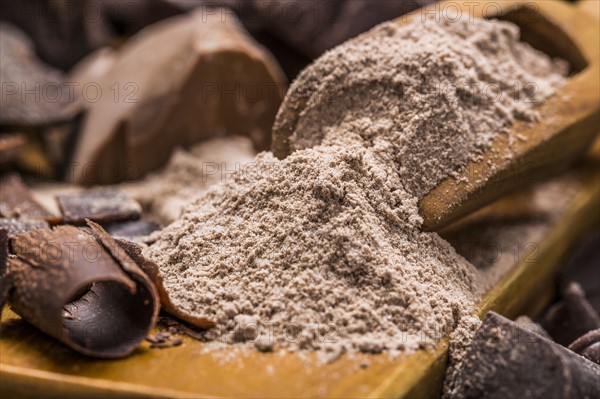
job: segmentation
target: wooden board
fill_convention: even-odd
[[[201,342],[185,337],[183,346],[161,350],[150,349],[146,342],[129,358],[114,361],[96,360],[79,355],[37,331],[9,311],[5,311],[1,328],[0,351],[0,395],[8,394],[29,397],[51,396],[78,397],[84,393],[87,397],[249,397],[370,397],[435,396],[441,387],[447,355],[447,341],[442,341],[435,351],[423,351],[393,360],[384,355],[358,355],[352,359],[346,356],[331,364],[317,364],[313,353],[306,355],[306,359],[297,354],[263,354],[252,351],[229,362],[223,358],[223,353],[203,354]],[[563,256],[580,235],[599,221],[600,179],[596,173],[593,177],[586,176],[587,182],[541,244],[536,262],[520,263],[486,295],[480,307],[480,315],[491,308],[510,317],[525,313],[534,313],[547,304],[553,292],[554,276]],[[365,360],[369,365],[368,369],[360,367]]]
[[[447,357],[448,341],[442,340],[433,351],[424,351],[392,360],[385,355],[357,355],[353,358],[346,356],[331,364],[321,365],[314,362],[314,354],[264,354],[252,352],[236,357],[235,361],[226,361],[221,354],[202,354],[202,342],[184,338],[183,346],[162,350],[150,349],[145,343],[129,358],[111,361],[91,359],[77,354],[32,328],[7,310],[0,328],[0,394],[4,397],[133,397],[341,397],[435,397],[440,391]],[[600,181],[596,172],[592,177],[586,177],[587,183],[541,244],[536,262],[519,263],[485,297],[480,306],[480,315],[491,309],[510,317],[525,313],[534,313],[547,304],[552,294],[553,280],[561,260],[580,235],[599,222]],[[369,368],[360,367],[363,362],[368,362]]]

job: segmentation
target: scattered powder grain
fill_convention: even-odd
[[[400,27],[388,24],[375,29],[375,38],[333,49],[302,74],[292,90],[311,82],[338,89],[335,102],[324,109],[310,101],[291,140],[295,151],[282,161],[266,152],[229,180],[213,187],[185,209],[180,218],[155,236],[156,242],[145,249],[145,254],[158,263],[168,296],[180,310],[193,316],[210,318],[218,324],[211,339],[227,343],[247,343],[262,351],[307,349],[327,351],[334,360],[339,353],[358,351],[373,353],[411,351],[432,345],[453,329],[466,336],[475,303],[484,291],[484,282],[476,269],[435,233],[421,232],[417,198],[488,146],[494,135],[517,119],[535,121],[532,103],[548,97],[563,81],[564,66],[518,42],[518,28],[507,23],[478,21],[453,25],[429,22]],[[499,98],[463,89],[463,83],[498,84],[503,89],[534,81],[540,90],[503,93]],[[437,85],[447,85],[447,90],[436,90]]]

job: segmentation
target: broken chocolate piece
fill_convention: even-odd
[[[519,398],[526,399],[559,397],[564,398],[586,398],[599,397],[600,393],[600,367],[586,359],[559,345],[521,327],[517,324],[493,312],[489,312],[475,335],[457,375],[453,397],[458,398]]]
[[[4,134],[0,136],[0,165],[2,165],[13,161],[17,159],[25,146],[26,141],[24,136],[21,134],[15,133],[13,134]]]
[[[158,348],[159,349],[169,348],[179,346],[184,342],[182,340],[177,338],[173,338],[170,333],[162,333],[158,332],[155,336],[150,336],[146,337],[146,340],[151,343],[150,348],[154,349]]]
[[[542,324],[555,341],[564,346],[568,345],[576,339],[591,330],[600,328],[600,317],[598,314],[587,300],[584,292],[579,284],[574,282],[571,282],[561,285],[560,290],[561,301],[551,306],[547,311],[543,318]]]
[[[87,218],[96,222],[111,222],[138,219],[141,213],[141,206],[134,200],[119,191],[111,189],[94,189],[70,194],[66,194],[57,196],[57,200],[60,208],[63,214],[64,223],[83,224]]]
[[[46,220],[50,222],[57,222],[59,218],[52,214],[35,201],[30,191],[17,174],[9,174],[0,178],[0,216],[7,218],[17,218],[40,219]]]
[[[40,219],[27,219],[5,218],[0,218],[0,228],[7,230],[8,237],[21,233],[27,232],[37,228],[50,228],[49,224],[45,221]]]
[[[581,244],[573,251],[573,255],[570,258],[563,266],[559,276],[563,281],[574,281],[580,284],[586,295],[586,298],[598,314],[600,314],[600,270],[597,265],[600,265],[600,229],[596,228],[587,236],[581,240]],[[596,144],[598,157],[598,163],[600,163],[600,139],[598,139]]]
[[[65,77],[63,73],[45,64],[37,58],[31,42],[22,31],[9,23],[3,22],[0,25],[0,57],[2,61],[2,67],[0,71],[0,80],[2,84],[2,99],[0,109],[0,123],[9,125],[28,126],[36,126],[45,125],[69,119],[72,115],[69,111],[67,105],[74,99],[70,97],[72,89],[65,84]]]
[[[257,149],[268,149],[270,145],[271,127],[284,93],[285,79],[274,59],[251,39],[231,15],[225,21],[214,14],[195,14],[174,17],[147,28],[120,49],[113,64],[97,83],[104,94],[89,107],[74,154],[74,174],[70,177],[77,183],[111,183],[140,177],[166,163],[175,147],[190,145],[219,133],[245,135],[252,139]]]
[[[175,14],[178,11],[163,0],[98,0],[81,0],[75,1],[55,0],[0,1],[2,20],[6,19],[26,31],[35,43],[40,57],[49,63],[62,69],[67,70],[89,52],[99,47],[109,45],[118,45],[121,41],[149,24]]]
[[[130,354],[144,338],[156,322],[159,306],[156,290],[148,278],[104,230],[96,224],[89,222],[92,233],[73,226],[60,226],[53,229],[39,229],[14,236],[11,247],[14,254],[8,261],[7,274],[10,278],[12,286],[8,296],[8,302],[13,310],[31,324],[75,350],[87,355],[105,358],[118,358]]]
[[[251,32],[269,32],[307,57],[316,58],[324,52],[365,31],[380,23],[400,16],[434,2],[433,0],[405,0],[401,1],[387,0],[281,0],[270,2],[262,0],[166,0],[185,11],[196,7],[202,7],[209,12],[217,13],[221,11],[210,9],[217,6],[228,7],[232,9]],[[290,17],[292,9],[294,16]]]
[[[148,235],[155,231],[160,229],[162,227],[157,223],[152,221],[146,220],[138,220],[136,221],[131,221],[120,223],[112,224],[106,227],[107,232],[112,236],[120,237],[131,240],[137,238]]]
[[[579,338],[569,345],[569,349],[573,351],[595,363],[600,365],[600,329],[596,329],[591,331]]]

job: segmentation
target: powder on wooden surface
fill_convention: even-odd
[[[140,203],[144,209],[145,215],[156,219],[162,223],[167,224],[177,219],[185,206],[201,196],[212,185],[225,180],[246,164],[252,161],[256,153],[249,138],[237,136],[215,138],[198,143],[187,150],[179,148],[175,150],[168,163],[161,171],[152,174],[139,181],[119,184],[118,188]]]
[[[433,335],[455,326],[480,292],[474,269],[436,234],[419,232],[420,220],[415,199],[401,189],[400,181],[368,151],[358,146],[322,147],[298,151],[281,162],[268,153],[259,156],[251,171],[236,174],[232,181],[216,186],[158,235],[158,240],[145,251],[158,264],[171,300],[181,311],[215,320],[224,330],[225,342],[253,341],[260,350],[269,350],[275,345],[291,349],[324,349],[374,352],[415,349],[437,340]]]
[[[465,330],[484,285],[475,268],[435,233],[421,232],[417,198],[482,150],[504,128],[517,119],[536,120],[530,103],[516,99],[542,100],[563,82],[560,64],[518,42],[518,29],[507,23],[478,21],[454,26],[430,21],[402,27],[387,24],[375,29],[375,37],[331,51],[303,73],[295,87],[313,79],[342,91],[329,109],[306,108],[293,140],[296,151],[282,161],[268,153],[260,154],[251,167],[233,175],[231,180],[213,187],[186,209],[180,218],[156,235],[156,242],[144,250],[158,265],[171,302],[185,313],[214,320],[218,327],[212,339],[228,343],[248,343],[265,352],[276,348],[331,351],[334,355],[347,351],[378,352],[412,351],[432,345],[452,330]],[[494,81],[504,88],[531,80],[539,84],[540,91],[506,95],[496,100],[460,89],[459,82],[486,84]],[[435,84],[449,84],[449,91],[431,91]],[[347,68],[351,73],[337,73]]]

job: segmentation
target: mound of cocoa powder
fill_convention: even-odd
[[[213,320],[217,325],[209,339],[229,343],[245,343],[265,352],[277,348],[331,351],[334,355],[345,351],[384,352],[412,351],[433,345],[450,331],[466,331],[472,327],[474,305],[484,291],[485,281],[476,269],[435,233],[422,232],[417,203],[420,196],[486,149],[496,134],[504,134],[514,120],[535,121],[534,105],[551,95],[564,81],[565,66],[519,41],[518,28],[510,23],[479,20],[454,24],[418,20],[401,27],[389,23],[376,28],[374,36],[340,46],[325,55],[299,76],[286,101],[303,87],[317,86],[316,94],[336,92],[335,101],[324,107],[319,97],[310,97],[290,138],[291,155],[281,161],[265,152],[223,184],[217,184],[186,208],[181,217],[153,237],[157,240],[143,252],[159,265],[165,289],[174,305],[184,313]],[[281,110],[274,130],[287,126],[287,114]],[[492,83],[501,90],[498,96],[479,89]],[[524,87],[533,82],[539,89],[515,91],[510,88]]]

